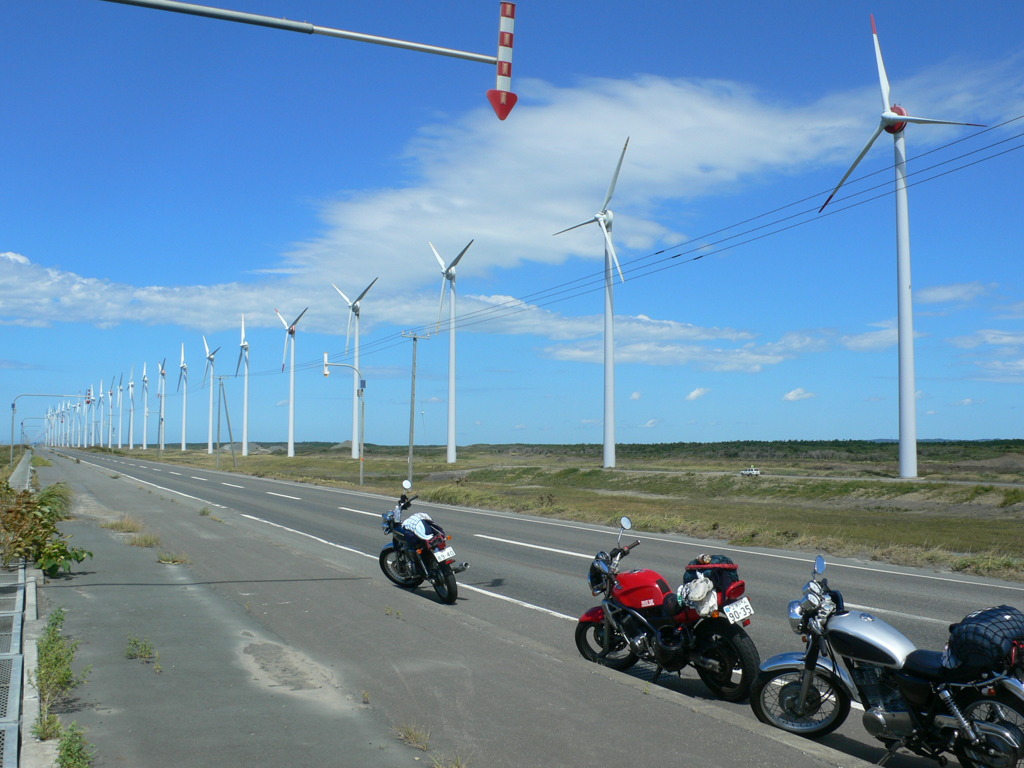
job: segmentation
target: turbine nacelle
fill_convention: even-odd
[[[308,306],[299,314],[291,324],[287,323],[279,311],[275,307],[275,312],[281,321],[286,331],[284,349],[284,353],[282,361],[282,373],[285,369],[285,362],[287,355],[288,344],[289,338],[294,344],[294,338],[296,331],[296,326],[308,309]]]

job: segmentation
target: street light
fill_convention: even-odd
[[[338,363],[330,363],[328,360],[328,353],[324,352],[324,364],[323,375],[327,378],[330,374],[329,367],[345,367],[354,370],[360,379],[360,385],[357,391],[357,396],[359,400],[360,413],[359,446],[359,484],[363,486],[364,478],[364,444],[365,422],[365,394],[366,382],[358,368],[350,364]]]

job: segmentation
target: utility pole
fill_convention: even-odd
[[[420,336],[413,332],[403,332],[401,336],[413,339],[410,411],[409,449],[408,456],[408,480],[411,484],[413,480],[413,461],[414,439],[416,378],[417,368],[416,357],[417,359],[417,342],[421,339],[430,339],[429,335]]]

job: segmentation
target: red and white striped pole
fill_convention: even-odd
[[[515,2],[500,2],[500,13],[499,42],[497,58],[497,66],[496,89],[487,91],[487,97],[499,119],[504,120],[517,102],[517,96],[511,90],[512,55],[513,49],[515,14]]]

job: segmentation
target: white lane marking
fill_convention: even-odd
[[[359,550],[341,545],[320,537],[260,518],[247,514],[242,513],[241,517],[245,518],[277,528],[299,536],[305,537],[323,544],[368,558],[377,559],[379,556],[366,553]]]
[[[202,481],[208,481],[208,479],[206,478],[195,476],[190,476],[190,480],[191,479]]]
[[[339,510],[348,511],[364,515],[375,517],[381,517],[380,513],[370,512],[365,511],[352,508],[344,507],[338,507]]]
[[[157,468],[151,467],[150,468],[151,470],[155,472],[162,472],[163,470]]]
[[[881,614],[928,622],[946,626],[953,622],[933,618],[910,614],[904,612],[882,609],[874,607],[848,603],[845,604],[847,608]]]
[[[470,585],[460,583],[459,588],[472,591],[497,599],[559,618],[574,621],[578,621],[578,617],[571,616],[533,604],[486,590]]]
[[[239,489],[244,489],[244,486],[229,483],[225,482],[220,483],[225,486],[226,486]]]
[[[271,495],[292,500],[300,500],[302,498],[293,496],[267,491],[269,492],[264,492],[268,495]]]
[[[158,485],[149,481],[129,475],[122,475],[128,479],[170,493],[175,494],[190,499],[218,508],[225,509],[223,505],[173,489]],[[82,461],[84,463],[99,469],[104,469],[101,465],[86,461]]]
[[[529,548],[590,560],[593,560],[593,555],[579,553],[543,546],[480,534],[475,534],[474,537]]]
[[[170,474],[178,476],[181,476],[181,473],[173,471],[169,471],[169,475]]]
[[[251,515],[242,513],[241,517],[265,524],[318,542],[326,545],[362,556],[376,560],[380,556],[367,553],[332,542],[326,539]],[[543,607],[466,584],[461,584],[460,588],[478,593],[486,596],[505,601],[525,608],[570,621],[577,621],[577,617],[570,616]]]

